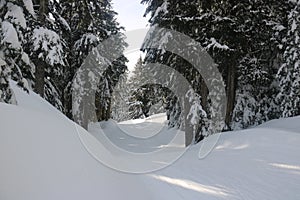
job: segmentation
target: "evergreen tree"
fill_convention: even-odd
[[[144,65],[142,57],[140,57],[137,62],[131,76],[129,80],[129,87],[131,91],[129,99],[129,115],[132,119],[145,118],[151,115],[162,113],[166,111],[165,109],[167,106],[167,100],[170,95],[174,94],[166,88],[161,87],[159,84],[155,84],[147,81],[149,80],[153,80],[154,77],[151,71]]]
[[[148,3],[148,7],[145,14],[151,14],[150,21],[151,25],[171,29],[186,35],[198,42],[209,51],[224,69],[227,65],[223,66],[222,64],[226,64],[224,57],[230,57],[233,53],[231,49],[226,45],[231,41],[222,36],[220,30],[225,30],[232,25],[231,20],[224,18],[224,23],[217,27],[218,23],[222,18],[211,12],[213,2],[192,1],[149,1],[145,0],[144,3]],[[161,33],[159,39],[148,37],[144,44],[146,48],[149,44],[157,42],[162,49],[144,49],[147,53],[145,60],[148,63],[159,63],[167,65],[177,71],[185,77],[193,88],[196,93],[192,95],[194,92],[188,91],[183,99],[179,99],[175,96],[168,104],[168,112],[171,126],[181,126],[185,125],[186,132],[193,132],[197,134],[197,137],[202,138],[202,135],[207,135],[212,129],[209,120],[204,120],[203,123],[197,120],[203,119],[203,117],[210,118],[215,114],[212,110],[209,104],[207,87],[201,75],[190,63],[179,56],[163,49],[166,44],[169,40],[173,42],[173,36],[168,33]],[[165,74],[162,69],[162,72],[154,72],[152,73],[158,75],[160,80],[165,80],[171,83],[173,74]],[[184,106],[190,104],[191,110],[187,110],[186,114],[182,113],[179,105],[179,101],[184,102]],[[189,124],[194,125],[194,131],[187,131]],[[190,144],[192,138],[190,135],[187,139],[187,144]],[[184,50],[193,52],[193,43],[189,49]],[[201,130],[200,134],[195,132]],[[226,71],[223,69],[224,75]],[[221,40],[224,38],[225,42]],[[189,52],[184,53],[189,54]],[[193,138],[197,140],[198,138]]]
[[[60,87],[63,76],[64,68],[67,64],[66,57],[66,44],[63,38],[63,31],[69,27],[58,13],[61,4],[55,0],[35,0],[35,11],[38,15],[37,19],[31,23],[32,29],[32,33],[29,39],[30,43],[26,47],[30,53],[30,57],[35,65],[35,79],[34,90],[42,97],[43,97],[58,109],[63,111],[62,98],[62,91]]]
[[[143,95],[142,94],[141,89],[140,87],[144,85],[145,81],[145,77],[147,77],[147,76],[143,70],[143,61],[142,57],[140,57],[137,62],[131,76],[129,80],[130,96],[128,99],[129,109],[129,115],[131,119],[145,118],[146,117],[144,113],[143,114],[143,109],[146,105],[143,105],[143,101],[147,101],[147,96],[146,99],[141,99]]]
[[[116,13],[112,10],[110,1],[101,1],[97,0],[89,1],[83,0],[85,1],[69,1],[63,3],[61,14],[66,20],[70,26],[71,30],[67,40],[69,45],[68,59],[70,65],[65,78],[66,82],[64,96],[65,94],[65,102],[66,112],[69,117],[72,118],[72,113],[79,116],[81,112],[75,107],[72,108],[72,87],[83,78],[77,70],[81,67],[89,53],[103,42],[112,36],[119,37],[109,46],[116,48],[109,50],[98,48],[99,52],[96,56],[94,63],[90,63],[102,73],[93,75],[100,79],[97,89],[95,103],[98,121],[107,120],[111,117],[111,107],[113,90],[119,80],[121,74],[125,73],[126,69],[125,62],[128,60],[123,56],[122,56],[115,60],[103,71],[101,68],[108,64],[107,61],[100,63],[98,61],[104,61],[106,57],[112,57],[124,49],[126,45],[124,41],[124,36],[120,32],[122,28],[116,21],[115,17]],[[79,102],[79,98],[74,100]]]
[[[239,61],[239,65],[237,69],[237,81],[236,102],[233,114],[233,118],[232,129],[239,129],[260,124],[265,121],[279,117],[278,112],[278,108],[274,100],[277,93],[278,89],[275,77],[281,62],[282,49],[284,45],[282,41],[286,34],[287,18],[286,14],[289,9],[289,5],[287,2],[277,1],[272,1],[267,3],[263,1],[259,1],[255,2],[251,1],[245,1],[241,6],[238,13],[239,26],[237,27],[245,34],[244,45],[242,51],[242,56]]]
[[[9,85],[9,79],[15,80],[19,86],[23,88],[26,92],[30,89],[33,83],[34,75],[34,66],[30,60],[29,57],[24,48],[26,44],[27,40],[27,36],[30,31],[29,22],[34,19],[34,15],[31,1],[25,1],[17,0],[19,1],[9,0],[6,1],[2,0],[0,3],[0,17],[1,21],[0,38],[0,48],[1,70],[1,91],[0,100],[9,103],[16,103],[13,99],[12,91]]]
[[[0,57],[0,102],[3,102],[12,104],[16,104],[15,98],[14,100],[13,98],[13,92],[10,87],[9,84],[10,70],[5,61]]]
[[[128,111],[129,113],[128,103],[129,99],[130,89],[128,82],[128,72],[127,72],[120,76],[118,83],[114,89],[112,99],[112,119],[119,122],[124,121],[131,119],[133,119],[129,117]]]
[[[277,99],[280,105],[281,117],[291,117],[295,116],[300,115],[300,54],[300,8],[300,1],[297,1],[288,16],[288,30],[286,42],[287,45],[285,49],[283,59],[283,63],[279,70],[278,75],[280,90],[279,95],[278,93]]]
[[[178,31],[189,36],[201,44],[208,52],[218,66],[225,82],[227,94],[227,103],[226,122],[228,129],[243,128],[259,124],[265,121],[279,117],[279,110],[274,100],[278,90],[276,79],[276,74],[282,61],[283,50],[285,46],[285,39],[287,23],[287,14],[290,9],[290,3],[286,1],[253,1],[249,0],[245,1],[206,1],[202,0],[198,1],[175,1],[161,0],[151,1],[145,0],[141,2],[149,4],[145,13],[151,15],[150,20],[151,25],[162,27]],[[200,119],[196,124],[200,125],[201,134],[206,135],[205,131],[209,132],[215,125],[211,124],[214,114],[211,100],[208,97],[209,91],[200,74],[195,72],[190,65],[176,55],[163,50],[149,49],[142,49],[147,52],[146,59],[146,63],[154,63],[156,62],[168,65],[182,74],[189,81],[197,95],[191,95],[199,99],[191,102],[197,102],[198,106],[192,106],[191,113],[198,113],[191,119]],[[165,46],[163,42],[172,39],[172,36],[162,34],[160,39],[153,40],[150,36],[145,42],[145,47],[152,43],[159,42],[161,47]],[[173,76],[157,72],[152,72],[161,75],[169,77]],[[192,110],[196,108],[200,109],[196,112]],[[169,106],[172,110],[175,104]],[[180,117],[175,119],[180,122]]]

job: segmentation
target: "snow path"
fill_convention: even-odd
[[[286,199],[291,200],[296,199],[300,199],[300,172],[299,145],[300,139],[298,133],[290,133],[282,131],[275,131],[271,129],[255,129],[240,132],[237,138],[237,134],[223,134],[216,149],[204,160],[199,160],[195,159],[199,148],[194,147],[179,161],[175,165],[153,175],[147,176],[146,184],[156,183],[160,179],[159,185],[156,185],[157,189],[162,188],[168,188],[163,186],[172,184],[172,189],[178,193],[183,194],[184,198],[178,197],[173,199],[249,199],[253,200],[258,199],[275,200]]]

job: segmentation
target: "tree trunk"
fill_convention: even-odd
[[[35,91],[42,97],[44,97],[45,89],[45,69],[47,64],[46,63],[43,59],[39,58],[38,58],[35,64],[36,65],[35,78]],[[39,20],[43,26],[44,25],[46,24],[46,16],[48,12],[48,0],[40,0],[39,15]]]
[[[208,107],[208,89],[205,82],[203,78],[201,78],[200,94],[201,96],[201,104],[205,112],[208,113],[209,108]],[[199,142],[204,139],[204,136],[202,134],[201,125],[199,124],[195,130],[196,130],[195,134],[195,138],[196,142]]]
[[[200,86],[201,90],[200,92],[201,94],[201,103],[205,112],[208,112],[208,89],[205,82],[203,78],[200,79],[202,79],[201,82],[201,88]]]
[[[192,125],[190,123],[190,119],[189,121],[188,116],[190,109],[190,105],[189,101],[187,97],[184,97],[184,120],[185,124],[184,122],[185,130],[185,146],[187,147],[191,145],[194,139],[194,134]]]
[[[37,59],[35,63],[36,67],[35,76],[35,92],[41,96],[42,97],[44,97],[45,89],[45,64],[41,59]]]
[[[235,65],[231,64],[228,68],[227,85],[227,98],[228,98],[226,114],[225,122],[229,129],[231,124],[233,109],[234,109],[236,90],[236,72]]]

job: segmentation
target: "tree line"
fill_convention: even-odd
[[[299,45],[300,1],[255,0],[246,0],[240,1],[232,0],[144,0],[141,2],[147,6],[145,15],[150,15],[150,27],[160,27],[180,32],[188,36],[200,44],[214,60],[221,74],[225,84],[227,98],[225,123],[223,127],[223,131],[242,129],[258,125],[269,120],[300,115],[300,90]],[[188,143],[201,140],[206,136],[213,133],[215,125],[212,121],[213,111],[213,104],[209,96],[209,91],[204,79],[189,62],[177,55],[163,48],[176,40],[170,32],[161,33],[160,38],[167,37],[163,40],[151,38],[151,32],[146,39],[142,50],[146,53],[141,70],[137,72],[141,78],[140,82],[143,83],[143,74],[149,75],[164,76],[171,82],[172,76],[155,71],[147,64],[158,63],[166,65],[181,73],[189,82],[194,90],[185,92],[189,98],[188,102],[191,106],[189,116],[180,114],[182,109],[176,96],[169,92],[163,92],[166,88],[160,87],[161,92],[154,92],[159,94],[169,118],[169,126],[174,127],[181,127],[187,117],[193,128],[194,139],[190,137]],[[143,93],[146,88],[136,89],[136,94],[130,98],[138,100],[139,104],[132,103],[132,112],[138,116],[142,115],[142,110],[155,103],[157,99],[153,100],[148,95]],[[148,44],[156,44],[160,49],[147,48]]]
[[[150,27],[160,27],[176,31],[188,36],[201,45],[213,59],[224,80],[227,97],[225,119],[225,123],[219,122],[223,130],[231,130],[242,129],[257,125],[269,120],[300,115],[300,70],[299,61],[300,1],[253,0],[142,0],[142,4],[147,6],[145,14],[149,16]],[[112,8],[110,0],[70,0],[66,1],[50,0],[0,0],[0,102],[17,104],[9,80],[13,80],[26,91],[33,90],[72,119],[74,113],[81,112],[72,106],[72,87],[78,71],[91,50],[113,35],[119,35],[120,46],[115,51],[123,50],[126,46],[123,33],[124,28],[116,21],[116,13]],[[139,60],[133,76],[129,79],[130,87],[120,89],[114,96],[113,92],[117,83],[127,83],[127,60],[124,55],[113,61],[100,78],[95,99],[97,121],[107,120],[112,117],[124,120],[128,118],[127,111],[130,118],[137,118],[151,114],[150,108],[157,103],[161,103],[158,111],[166,110],[169,121],[169,126],[181,128],[188,124],[192,126],[193,138],[189,137],[187,142],[197,141],[214,132],[216,124],[213,120],[215,104],[210,100],[210,92],[202,76],[188,61],[177,55],[163,48],[175,39],[173,34],[161,32],[158,39],[147,37],[141,49],[145,54],[145,58]],[[193,88],[185,93],[186,103],[190,105],[188,114],[183,115],[180,100],[173,92],[159,85],[146,85],[135,89],[151,76],[163,79],[172,83],[172,75],[150,67],[152,62],[166,65],[177,71],[185,77]],[[161,47],[157,49],[147,48],[150,43]],[[126,99],[126,103],[118,104],[118,99]],[[98,63],[94,63],[94,67],[104,67]],[[99,60],[103,59],[99,53]]]
[[[80,1],[72,0],[65,1],[51,0],[1,0],[0,3],[0,76],[0,102],[17,104],[10,86],[9,79],[13,80],[26,91],[33,90],[48,101],[58,109],[72,119],[74,111],[72,107],[72,85],[77,72],[80,67],[91,50],[99,45],[103,41],[113,35],[119,34],[121,48],[125,48],[126,44],[121,33],[123,29],[116,20],[117,13],[112,10],[111,0],[84,0]],[[97,96],[96,100],[98,121],[106,120],[111,117],[111,102],[113,86],[115,85],[119,78],[127,69],[125,56],[121,56],[110,65],[103,75],[97,89]],[[95,67],[102,67],[99,63],[95,63]]]

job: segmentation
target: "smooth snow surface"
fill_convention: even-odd
[[[118,200],[128,199],[133,200],[197,200],[226,199],[255,200],[259,199],[268,200],[296,200],[300,198],[300,118],[285,119],[272,121],[256,128],[237,132],[223,133],[216,147],[209,156],[202,160],[197,159],[201,143],[193,147],[175,163],[169,167],[154,173],[139,175],[125,174],[111,169],[98,162],[88,153],[78,137],[74,123],[67,119],[46,102],[33,93],[28,95],[14,86],[15,93],[19,106],[0,104],[0,200],[80,200],[84,199],[93,200],[99,199]],[[162,120],[148,126],[161,127],[164,122]],[[109,121],[106,125],[108,129],[112,128]],[[146,124],[138,123],[140,127]],[[122,126],[126,128],[125,121]],[[82,133],[85,131],[78,127]]]

